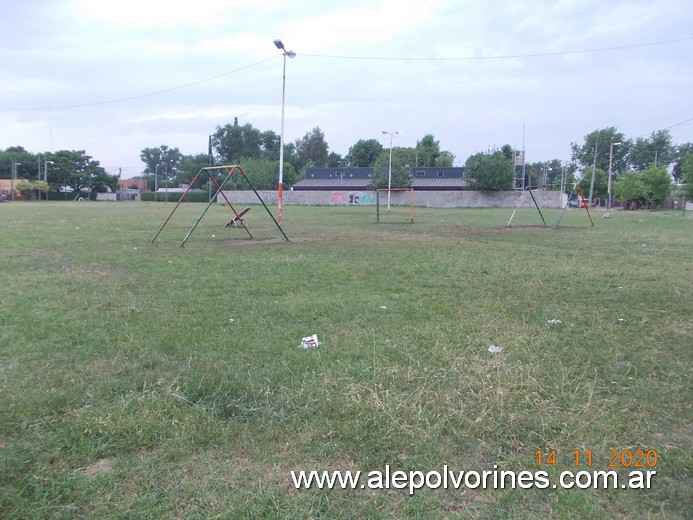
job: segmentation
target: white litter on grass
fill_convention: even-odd
[[[498,354],[502,352],[502,347],[499,347],[495,345],[490,345],[488,349],[488,352],[494,354]]]
[[[383,309],[387,309],[387,306],[383,305],[381,305],[380,308]]]
[[[236,321],[235,318],[229,318],[229,323],[234,323]]]
[[[562,322],[561,320],[557,319],[552,319],[547,321],[548,324],[561,324]]]
[[[138,250],[138,247],[133,247],[133,250]]]
[[[618,324],[623,324],[625,321],[626,320],[622,318],[618,318],[617,321]]]
[[[214,234],[212,234],[211,237],[214,238],[217,236]]]
[[[79,227],[75,227],[76,231],[77,230],[81,229]]]
[[[319,346],[319,342],[316,334],[310,335],[312,336],[303,337],[299,346],[300,348],[309,349],[317,349]]]

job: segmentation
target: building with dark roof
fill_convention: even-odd
[[[292,186],[292,190],[300,191],[345,190],[367,190],[374,169],[370,167],[345,167],[341,168],[307,168],[305,178]],[[464,178],[464,167],[417,167],[409,169],[412,176],[412,189],[417,190],[445,191],[456,190],[461,190],[465,183]]]

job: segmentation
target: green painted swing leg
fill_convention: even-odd
[[[208,204],[202,213],[192,227],[185,236],[183,240],[180,245],[181,249],[184,247],[185,243],[197,226],[216,199],[216,198],[221,191],[229,176],[227,176],[219,186],[214,196],[210,200]]]
[[[291,242],[265,203],[261,196],[260,196],[252,183],[241,169],[243,176],[262,204],[287,242]]]

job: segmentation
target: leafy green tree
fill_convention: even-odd
[[[259,158],[241,158],[240,164],[247,177],[257,190],[276,190],[278,187],[278,166],[277,161]],[[291,164],[285,163],[283,175],[283,182],[285,187],[289,187],[298,181],[298,174]],[[230,182],[226,182],[224,189],[241,190],[245,190],[250,189],[246,180],[239,174],[234,174]]]
[[[683,182],[683,173],[682,166],[685,161],[690,154],[693,154],[693,143],[687,143],[680,145],[676,148],[676,152],[674,160],[674,164],[672,172],[672,176],[676,182]]]
[[[614,184],[613,189],[613,194],[615,199],[622,202],[627,202],[631,203],[635,206],[644,203],[644,186],[639,174],[637,172],[629,171],[621,175]]]
[[[344,160],[341,155],[335,152],[330,152],[328,156],[328,160],[327,165],[329,167],[339,167],[344,166],[346,165]]]
[[[501,150],[495,150],[484,153],[484,152],[475,154],[469,157],[465,164],[466,168],[465,177],[470,189],[485,191],[496,191],[512,189],[514,180],[514,167],[512,161],[507,158]]]
[[[210,166],[209,161],[209,155],[205,153],[200,153],[193,155],[185,155],[183,156],[179,170],[175,176],[174,183],[177,187],[183,184],[189,184],[200,171],[203,168]],[[202,183],[207,181],[205,174],[202,179]],[[197,184],[194,188],[198,188]]]
[[[277,161],[279,160],[280,140],[280,135],[271,130],[268,130],[260,133],[261,146],[261,157],[265,159]]]
[[[39,191],[37,192],[45,193],[48,191],[49,187],[47,182],[43,181],[33,181],[32,184],[32,189]]]
[[[249,122],[240,126],[236,117],[233,125],[228,124],[222,127],[218,127],[212,137],[212,145],[216,155],[216,161],[221,164],[231,165],[236,164],[240,164],[241,157],[246,158],[260,158],[263,154],[263,146],[271,146],[273,151],[275,140],[272,134],[265,133],[264,135]],[[279,147],[278,141],[276,141],[277,160]]]
[[[417,157],[416,166],[430,167],[439,166],[438,160],[441,155],[441,151],[439,141],[436,141],[432,134],[427,134],[419,141],[417,141],[416,148]]]
[[[112,181],[112,177],[101,167],[99,162],[94,160],[83,150],[78,151],[64,150],[50,154],[50,158],[55,164],[56,168],[53,168],[49,178],[51,187],[70,186],[76,193],[86,188],[94,189],[96,191],[104,191],[106,186]]]
[[[651,208],[664,202],[671,192],[673,183],[666,166],[661,166],[657,167],[653,164],[646,170],[639,172],[628,172],[622,175],[617,181],[614,186],[614,194],[617,200],[635,203],[637,205],[643,205],[647,204]]]
[[[170,148],[166,145],[161,145],[156,148],[146,148],[141,151],[140,157],[145,166],[143,173],[149,177],[148,182],[149,188],[153,190],[158,182],[158,187],[164,187],[168,183],[168,179],[174,178],[179,173],[183,159],[183,155],[178,148]],[[156,180],[155,175],[159,177]]]
[[[22,198],[28,198],[28,194],[34,189],[32,181],[22,180],[18,180],[14,185],[14,191],[20,194]]]
[[[29,180],[34,180],[38,178],[37,175],[39,169],[37,156],[27,151],[22,146],[12,146],[0,152],[0,178],[11,178],[12,170],[11,172],[12,163],[20,163],[17,171],[18,178],[25,178]]]
[[[593,194],[592,192],[593,199],[598,198],[605,200],[608,194],[608,173],[600,169],[595,170],[595,180]],[[586,198],[588,198],[590,189],[591,179],[591,171],[587,171],[579,182],[582,191]]]
[[[295,142],[298,159],[302,169],[307,166],[323,167],[327,165],[329,152],[329,148],[325,138],[324,134],[319,127],[315,127],[314,129],[306,133],[303,138]]]
[[[454,162],[455,156],[451,152],[447,151],[442,151],[436,160],[436,166],[441,167],[452,167]]]
[[[554,190],[560,190],[563,174],[563,167],[560,159],[554,159],[547,162],[526,163],[525,167],[529,180],[530,185],[535,186],[546,186]]]
[[[512,146],[508,144],[506,144],[502,146],[500,150],[506,159],[511,160],[509,161],[514,161],[516,153],[516,149],[515,151]]]
[[[583,172],[583,177],[588,170],[590,177],[595,157],[595,146],[597,151],[596,164],[596,168],[608,172],[611,147],[611,143],[621,142],[621,144],[613,147],[612,172],[615,176],[627,170],[628,161],[627,160],[629,150],[631,145],[630,141],[626,140],[624,134],[620,132],[614,127],[609,127],[593,131],[585,136],[583,144],[571,143],[571,155],[572,161],[578,165],[578,169]]]
[[[391,179],[390,178],[390,154],[388,149],[383,151],[376,159],[373,165],[373,171],[369,185],[369,189],[379,189],[388,188],[388,181],[391,180],[390,188],[406,188],[411,187],[413,180],[411,173],[401,162],[395,154],[393,149],[392,161]]]
[[[667,166],[654,166],[654,164],[649,168],[639,173],[644,188],[643,193],[645,201],[649,204],[651,208],[657,205],[663,204],[668,196],[670,195],[673,183],[670,175],[669,175]]]
[[[628,156],[628,161],[631,167],[635,171],[642,171],[648,169],[652,164],[663,165],[667,165],[675,160],[676,152],[676,148],[672,145],[670,133],[666,130],[653,132],[650,138],[637,138],[631,147]]]
[[[693,201],[693,151],[685,156],[681,162],[681,179],[683,183],[683,191],[686,198]]]
[[[383,152],[384,148],[382,144],[376,139],[361,139],[349,148],[349,152],[345,158],[349,166],[358,167],[369,167],[373,165],[380,154]]]
[[[406,167],[414,167],[416,163],[417,156],[416,149],[412,147],[393,147],[393,157],[396,156],[399,162]]]

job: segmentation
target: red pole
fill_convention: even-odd
[[[202,170],[201,169],[189,185],[170,214],[169,215],[159,229],[156,234],[152,239],[150,243],[154,243],[154,242],[161,232],[172,216],[173,214],[184,199],[188,192],[197,180]]]

